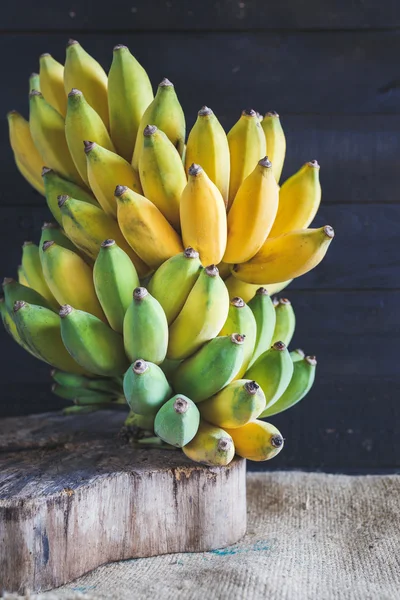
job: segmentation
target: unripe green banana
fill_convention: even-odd
[[[54,381],[61,386],[72,388],[82,388],[93,391],[98,391],[112,395],[121,395],[122,389],[116,380],[108,378],[96,378],[60,371],[56,369],[52,369],[51,374]]]
[[[155,98],[147,108],[142,117],[138,130],[132,161],[133,169],[138,170],[139,164],[139,160],[142,149],[143,141],[143,132],[146,126],[150,124],[154,125],[164,132],[182,157],[185,141],[185,133],[186,129],[184,113],[178,99],[173,85],[168,79],[164,78],[159,85]]]
[[[113,399],[112,395],[100,391],[90,390],[86,388],[76,388],[65,386],[56,383],[52,385],[52,392],[57,396],[64,399],[73,400],[78,405],[86,405],[104,403],[109,403]]]
[[[62,411],[65,416],[69,416],[87,414],[110,408],[110,405],[96,404],[97,405],[83,406],[69,406],[63,409]]]
[[[235,428],[240,427],[257,418],[261,413],[265,407],[266,403],[264,393],[258,384],[254,381],[239,379],[230,383],[214,396],[199,404],[199,408],[202,418],[212,424],[224,428]]]
[[[79,185],[84,184],[71,157],[68,147],[65,135],[65,124],[64,119],[57,110],[47,103],[42,94],[35,89],[29,94],[30,102],[30,109],[29,122],[32,138],[43,159],[44,164],[55,170],[63,177]]]
[[[139,173],[144,195],[153,202],[173,227],[178,231],[180,230],[180,214],[179,209],[182,192],[188,182],[180,154],[164,132],[153,125],[147,125],[143,132],[142,147],[139,160]],[[118,182],[125,185],[123,181]]]
[[[32,72],[29,78],[29,93],[30,93],[35,90],[40,92],[41,91],[40,84],[40,77],[38,73]]]
[[[54,310],[58,310],[59,304],[49,288],[45,280],[42,269],[39,251],[39,247],[31,242],[24,242],[22,250],[22,267],[29,285],[33,289],[43,296]],[[18,298],[18,300],[23,300],[23,298]]]
[[[123,325],[123,333],[125,349],[127,355],[131,362],[141,359],[152,362],[158,365],[162,363],[165,358],[168,344],[168,326],[166,316],[159,302],[143,287],[136,287],[133,293],[133,298],[126,312]]]
[[[244,336],[237,333],[227,336],[216,337],[207,343],[191,357],[183,361],[176,370],[173,377],[173,388],[188,396],[196,403],[201,402],[214,395],[232,381],[240,369],[243,362],[244,347]]]
[[[293,363],[303,360],[305,358],[305,354],[303,350],[299,348],[296,349],[290,352],[290,355],[292,359]]]
[[[294,368],[292,377],[288,386],[285,391],[275,404],[269,408],[266,409],[260,416],[260,418],[267,417],[280,413],[290,408],[303,399],[310,390],[314,382],[316,369],[317,361],[315,356],[307,356],[294,362]]]
[[[158,300],[166,314],[168,325],[172,323],[181,311],[190,293],[200,274],[202,268],[198,252],[189,247],[182,253],[176,255],[165,261],[156,271],[150,280],[148,288],[150,293]]]
[[[227,433],[231,436],[235,445],[236,453],[240,456],[249,460],[258,461],[263,461],[268,460],[276,456],[282,449],[284,445],[284,440],[278,429],[271,424],[260,420],[256,420],[236,429],[227,429]]]
[[[184,163],[186,172],[193,163],[201,165],[211,180],[217,187],[221,193],[226,206],[228,202],[230,168],[230,155],[227,137],[223,128],[212,110],[205,105],[198,113],[197,120],[189,135]]]
[[[113,48],[113,59],[108,77],[108,96],[110,129],[111,137],[118,153],[131,163],[140,122],[144,112],[154,98],[151,83],[145,70],[139,63],[126,46],[119,44]]]
[[[175,360],[187,358],[208,341],[212,339],[218,334],[226,320],[229,310],[229,296],[223,280],[219,276],[216,266],[212,265],[202,270],[187,299],[182,309],[170,327],[167,357]]]
[[[250,366],[257,360],[259,356],[268,350],[272,344],[272,340],[275,328],[276,318],[275,308],[266,288],[261,287],[257,291],[255,295],[250,301],[248,305],[252,311],[255,318],[257,331],[254,349],[249,365]]]
[[[200,422],[200,414],[198,409],[194,402],[184,395],[178,394],[166,402],[159,410],[156,415],[154,423],[154,429],[157,436],[167,443],[180,448],[188,444],[195,436],[198,430]]]
[[[70,355],[65,348],[61,337],[60,318],[57,314],[48,309],[41,306],[33,305],[23,301],[16,301],[13,310],[13,317],[20,335],[37,357],[54,367],[68,372],[82,374],[86,372]]]
[[[54,310],[52,306],[42,295],[32,288],[24,285],[11,278],[4,278],[3,283],[3,290],[6,306],[8,311],[12,316],[14,304],[18,300],[27,302],[27,303],[43,307],[52,310]]]
[[[115,377],[124,373],[128,365],[124,350],[122,337],[97,317],[86,312],[73,309],[70,305],[65,305],[60,309],[61,325],[61,333],[64,344],[70,354],[83,368],[92,373],[102,376]]]
[[[166,358],[160,366],[168,381],[171,381],[175,372],[175,371],[181,363],[183,361],[179,360],[173,360]]]
[[[210,466],[227,466],[232,460],[235,453],[235,447],[231,436],[224,430],[220,428],[201,421],[197,433],[191,442],[182,448],[185,455],[192,460]]]
[[[15,323],[10,313],[7,308],[4,296],[0,297],[0,314],[4,327],[6,331],[11,337],[15,342],[27,351],[34,356],[36,356],[25,341],[23,340],[18,331]]]
[[[272,339],[272,344],[278,341],[282,341],[287,346],[289,345],[295,331],[296,319],[292,304],[287,298],[281,298],[278,300],[274,298],[276,318],[275,328]]]
[[[43,250],[43,246],[45,242],[54,241],[57,245],[76,253],[78,253],[78,249],[76,247],[72,242],[63,232],[59,225],[55,223],[49,222],[45,222],[42,227],[42,233],[39,244],[39,253],[40,259],[42,262]]]
[[[123,323],[126,312],[132,300],[133,290],[140,285],[138,276],[135,268],[129,256],[118,246],[114,240],[108,239],[101,243],[100,251],[95,262],[93,273],[93,278],[97,296],[104,312],[112,328],[119,333],[123,333]]]
[[[269,157],[272,163],[272,169],[277,183],[279,183],[285,158],[286,148],[286,140],[279,117],[278,113],[274,111],[271,111],[266,113],[261,122],[261,125],[265,135],[268,152]]]
[[[86,263],[77,253],[57,244],[53,241],[48,241],[43,244],[42,259],[42,264],[43,272],[46,282],[57,301],[60,305],[71,304],[74,308],[91,313],[106,323],[106,318],[97,297],[93,281],[93,273],[91,268]]]
[[[254,380],[262,387],[266,400],[266,408],[272,406],[280,397],[289,385],[293,372],[293,363],[289,353],[285,344],[279,341],[275,343],[268,351],[261,355],[248,371],[245,374],[246,379]]]
[[[123,382],[123,386],[125,397],[132,411],[141,415],[154,415],[161,407],[173,394],[173,392],[162,370],[155,364],[142,359],[138,359],[129,367],[125,374]]]
[[[239,331],[243,334],[244,338],[243,351],[243,361],[241,366],[234,378],[241,379],[243,375],[246,371],[251,360],[254,351],[257,333],[257,327],[255,318],[251,309],[240,297],[234,297],[230,302],[228,317],[224,325],[218,335],[223,336],[229,335]]]
[[[62,195],[66,195],[94,205],[98,207],[98,203],[92,194],[88,191],[79,186],[74,183],[62,178],[54,171],[47,167],[43,167],[42,172],[42,176],[44,184],[46,200],[48,207],[58,224],[62,227],[62,216],[60,208],[58,204],[58,196]]]
[[[28,280],[27,282],[26,276],[23,269],[22,265],[19,265],[17,269],[18,282],[21,284],[27,286],[25,287],[29,287]]]
[[[140,415],[135,413],[131,410],[129,414],[124,423],[125,427],[135,430],[138,429],[149,432],[154,433],[154,414],[150,415]]]

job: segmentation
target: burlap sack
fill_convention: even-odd
[[[104,566],[59,589],[36,596],[30,596],[31,600],[130,600],[328,600],[400,600],[400,476],[351,476],[276,472],[248,475],[248,532],[241,542],[226,549],[197,554],[181,554],[126,561]],[[21,598],[10,594],[9,598]]]

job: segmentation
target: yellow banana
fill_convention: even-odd
[[[334,229],[327,225],[317,229],[308,229],[293,231],[275,238],[268,238],[255,257],[246,263],[234,265],[232,272],[234,276],[248,283],[263,285],[265,280],[275,283],[284,280],[297,277],[304,274],[312,269],[322,261],[334,236]]]
[[[226,206],[228,203],[230,168],[230,157],[228,141],[224,130],[212,110],[205,105],[198,113],[197,120],[190,133],[188,139],[185,160],[185,170],[187,171],[193,163],[200,164],[211,180],[217,187],[221,193]]]
[[[217,264],[221,278],[225,281],[227,278],[231,276],[231,265],[227,263],[223,262],[221,262]]]
[[[79,185],[83,182],[75,166],[70,154],[65,136],[65,123],[63,118],[44,98],[40,92],[33,90],[30,94],[30,114],[29,121],[32,138],[42,157],[45,165],[56,171],[63,177]]]
[[[225,251],[227,238],[227,226],[225,204],[220,191],[207,175],[200,165],[192,164],[188,172],[188,182],[182,193],[180,207],[180,216],[183,242],[185,247],[191,246],[199,252],[201,261],[203,265],[217,264],[221,261]]]
[[[11,145],[18,167],[24,169],[41,190],[41,173],[44,162],[34,143],[32,138],[28,121],[25,120],[23,116],[16,111],[10,111],[7,115],[9,130],[10,145]],[[28,180],[30,184],[32,182],[22,173]]]
[[[272,170],[277,183],[279,183],[285,158],[286,148],[286,139],[280,121],[278,112],[271,111],[266,113],[261,122],[261,125],[265,135],[268,152],[269,157],[272,163]]]
[[[247,459],[255,461],[263,461],[268,460],[276,456],[282,449],[284,445],[284,440],[278,429],[271,424],[260,420],[256,420],[238,428],[225,430],[232,437],[235,447],[236,453],[240,456]]]
[[[253,171],[255,164],[267,154],[267,150],[265,136],[255,110],[244,110],[238,122],[232,128],[227,135],[230,153],[230,178],[228,208],[229,209],[243,180]]]
[[[69,94],[72,89],[76,88],[82,91],[87,101],[100,117],[107,128],[109,123],[107,91],[107,76],[100,64],[91,56],[87,53],[77,41],[70,39],[67,45],[64,72],[64,85],[65,93]],[[83,139],[92,139],[86,137]]]
[[[39,248],[31,242],[26,242],[23,244],[22,255],[22,267],[29,286],[43,296],[48,302],[51,307],[57,310],[59,305],[54,297],[45,280],[43,273],[40,259]]]
[[[225,284],[229,292],[229,296],[231,297],[239,296],[247,303],[253,298],[260,286],[260,284],[254,284],[247,283],[236,278],[231,275],[231,276],[225,279]],[[269,284],[261,284],[266,289],[271,297],[274,294],[278,293],[290,284],[292,280],[287,281],[268,285]]]
[[[180,155],[166,135],[155,126],[147,125],[143,132],[143,145],[139,160],[139,172],[144,195],[155,205],[174,228],[178,231],[180,230],[180,220],[179,209],[182,192],[187,183],[186,175]]]
[[[94,286],[92,269],[85,263],[83,259],[74,252],[57,244],[53,241],[48,241],[43,244],[42,263],[43,273],[47,284],[52,293],[60,305],[69,304],[75,308],[93,314],[105,322],[107,322],[103,311],[97,298]]]
[[[43,195],[44,195],[44,188],[43,181],[41,181],[32,175],[30,171],[20,162],[16,155],[13,155],[18,169],[21,174],[34,189]]]
[[[145,127],[150,124],[154,125],[164,132],[182,157],[185,144],[185,133],[186,129],[184,113],[178,99],[173,85],[168,79],[164,78],[159,85],[155,98],[147,108],[142,117],[138,130],[132,161],[133,168],[138,171],[139,160],[143,145],[143,141],[142,137]]]
[[[29,78],[29,93],[30,93],[34,90],[41,91],[40,84],[40,77],[38,73],[31,73],[31,74]]]
[[[251,309],[240,297],[231,298],[228,316],[218,336],[224,336],[239,332],[244,335],[243,354],[242,364],[239,370],[235,375],[235,379],[241,379],[246,371],[254,352],[257,332],[257,328],[255,318]]]
[[[29,284],[26,278],[22,265],[19,265],[18,268],[17,273],[18,271],[18,282],[23,285],[27,287],[29,287]]]
[[[85,98],[82,92],[75,88],[68,93],[68,100],[67,113],[65,121],[65,131],[68,147],[76,167],[80,175],[88,186],[89,182],[87,171],[86,156],[84,150],[84,140],[89,140],[98,144],[114,153],[115,149],[109,135],[105,125],[99,116]]]
[[[189,443],[182,448],[185,455],[193,461],[212,466],[225,466],[231,462],[235,453],[235,448],[231,436],[224,430],[220,428],[201,421],[196,435]]]
[[[93,142],[85,141],[84,145],[87,162],[87,171],[89,183],[91,188],[103,210],[110,216],[116,219],[117,215],[117,204],[114,195],[115,188],[118,184],[124,185],[141,194],[142,190],[138,174],[134,171],[130,163],[117,154],[106,149]]]
[[[321,188],[319,180],[319,165],[316,160],[312,160],[304,165],[300,170],[287,180],[281,187],[279,193],[279,206],[276,218],[270,233],[270,237],[276,237],[291,231],[307,228],[313,220],[318,210],[321,199]]]
[[[223,260],[227,263],[242,263],[252,258],[258,251],[268,236],[276,216],[278,208],[279,196],[279,190],[272,169],[272,163],[265,157],[259,161],[252,173],[243,181],[236,194],[235,198],[228,214],[227,223],[228,231],[227,244]]]
[[[118,222],[123,235],[131,247],[143,261],[153,269],[157,268],[167,259],[183,251],[181,240],[176,232],[155,205],[146,198],[124,186],[117,186],[115,193],[118,209]]]
[[[67,110],[67,95],[64,88],[64,67],[48,53],[45,53],[40,56],[40,82],[41,90],[47,102],[61,114],[65,118]]]
[[[6,331],[11,337],[15,342],[27,351],[34,356],[36,356],[33,351],[29,348],[28,344],[24,341],[19,333],[15,323],[11,315],[6,306],[5,300],[3,296],[0,299],[0,316]]]
[[[189,294],[187,299],[181,311],[170,327],[167,357],[175,360],[187,358],[208,341],[217,336],[227,318],[229,310],[229,296],[223,280],[219,277],[218,269],[213,265],[203,269]]]
[[[108,95],[110,130],[112,140],[119,154],[126,160],[131,162],[140,122],[144,112],[154,98],[151,83],[145,70],[139,63],[126,46],[120,44],[114,47],[113,59],[108,78]]]
[[[67,235],[78,248],[95,260],[100,250],[101,243],[106,239],[114,239],[121,248],[126,252],[133,262],[138,273],[142,276],[148,272],[148,268],[132,250],[121,233],[117,223],[109,217],[99,208],[88,203],[64,195],[59,197],[59,205],[62,216],[62,225]]]

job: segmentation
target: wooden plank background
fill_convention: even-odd
[[[316,158],[321,164],[323,202],[315,224],[332,224],[337,234],[325,261],[316,270],[297,281],[285,293],[294,303],[298,321],[294,344],[319,357],[317,381],[309,397],[292,410],[273,419],[286,438],[286,449],[271,464],[254,465],[250,468],[300,468],[352,472],[390,471],[400,468],[400,443],[395,424],[400,420],[398,349],[400,338],[400,255],[398,250],[400,221],[400,5],[393,0],[385,0],[377,6],[372,0],[282,1],[276,4],[262,0],[183,2],[114,1],[112,5],[90,1],[80,3],[21,0],[3,7],[0,19],[0,61],[5,83],[0,98],[0,177],[0,274],[12,277],[19,262],[21,244],[28,239],[38,240],[40,224],[50,217],[41,197],[30,189],[16,171],[8,145],[6,112],[14,107],[27,115],[27,76],[38,67],[38,54],[48,51],[62,61],[67,38],[74,37],[106,67],[110,64],[113,45],[124,42],[146,67],[155,86],[164,75],[173,80],[191,126],[201,105],[210,105],[228,130],[245,107],[279,111],[287,135],[288,149],[284,178],[295,172],[304,161]],[[49,369],[23,352],[1,330],[2,382],[1,414],[20,414],[60,408],[64,403],[49,393]]]

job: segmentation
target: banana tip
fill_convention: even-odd
[[[128,49],[126,45],[120,44],[116,44],[118,45],[114,46],[113,51],[116,51]]]
[[[221,452],[227,452],[231,449],[233,442],[231,438],[220,438],[217,445],[217,450]]]
[[[155,134],[158,128],[156,126],[152,125],[147,125],[144,129],[143,131],[143,135],[146,137],[150,137]]]
[[[43,252],[47,252],[45,251],[50,247],[55,244],[55,242],[51,240],[47,241],[45,241],[42,246],[42,247]]]
[[[182,397],[178,397],[175,401],[173,406],[174,410],[177,414],[182,414],[186,413],[189,407],[189,403],[186,399]]]
[[[257,381],[247,381],[244,385],[245,390],[246,390],[249,394],[254,395],[257,393],[260,388],[260,386],[255,382]]]
[[[255,117],[257,118],[257,112],[253,109],[245,109],[242,111],[242,115],[244,116]]]
[[[64,318],[68,316],[73,310],[73,308],[69,305],[67,304],[60,307],[59,316],[62,318]]]
[[[132,368],[132,369],[135,374],[142,374],[148,369],[148,365],[146,361],[142,359],[138,359],[133,363]]]
[[[86,141],[83,141],[84,146],[84,150],[85,154],[89,154],[93,149],[96,145],[96,143],[95,142],[84,140]]]
[[[13,308],[13,312],[15,313],[17,312],[27,305],[28,304],[24,301],[20,301],[18,300],[14,302]]]
[[[240,345],[244,343],[246,335],[244,334],[235,333],[230,336],[232,342],[238,345]]]
[[[43,166],[42,169],[41,173],[42,177],[49,173],[53,171],[52,169],[46,166]]]
[[[78,41],[71,38],[70,38],[67,43],[67,48],[73,45],[77,45],[78,43]]]
[[[101,244],[101,248],[109,248],[115,245],[115,240],[111,239],[105,239]]]
[[[306,362],[312,366],[316,366],[317,364],[317,359],[315,355],[311,355],[313,356],[306,356],[305,358]]]
[[[284,442],[282,435],[278,434],[276,434],[271,437],[271,445],[275,448],[280,448],[283,446]]]
[[[232,299],[230,302],[231,305],[237,308],[242,308],[246,305],[245,304],[244,300],[240,297],[237,296],[233,298]]]
[[[276,111],[272,110],[273,111],[268,111],[265,115],[265,119],[266,117],[279,118],[279,114]]]
[[[164,77],[161,82],[160,81],[159,87],[174,87],[172,83],[169,79]]]
[[[260,295],[269,296],[268,290],[264,287],[257,288],[256,295]]]
[[[286,344],[283,343],[285,342],[279,341],[278,341],[273,344],[272,349],[279,351],[284,351],[286,348]]]
[[[138,287],[134,289],[133,296],[134,300],[139,301],[143,300],[145,297],[149,295],[149,294],[148,290],[144,287]]]
[[[307,165],[313,168],[319,169],[320,167],[320,166],[317,160],[313,159],[307,163]]]
[[[123,195],[128,189],[128,187],[120,185],[117,185],[115,189],[114,194],[117,197],[119,197]]]
[[[265,156],[265,157],[261,159],[258,163],[261,166],[269,169],[270,168],[272,167],[272,164],[268,157],[269,156]]]
[[[57,202],[60,209],[67,201],[68,201],[70,197],[67,195],[61,195],[57,196]]]
[[[203,106],[198,112],[198,116],[209,116],[213,114],[213,110],[206,106]]]
[[[327,237],[333,239],[335,235],[334,228],[329,225],[327,225],[323,227],[324,232]]]
[[[216,265],[213,264],[208,266],[204,268],[206,274],[211,277],[216,277],[218,274],[219,276],[219,271]]]
[[[188,170],[188,174],[195,177],[200,174],[203,170],[201,166],[195,163],[192,163]]]

